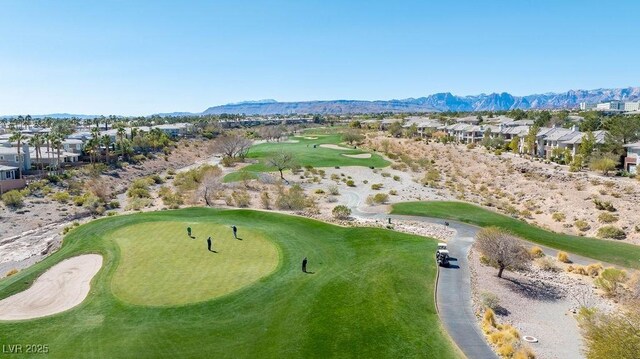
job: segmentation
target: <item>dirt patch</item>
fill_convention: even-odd
[[[82,302],[88,294],[90,289],[90,282],[100,269],[103,261],[102,256],[95,254],[88,254],[74,257],[63,261],[53,266],[39,277],[29,289],[6,298],[0,302],[0,320],[21,320],[37,318],[55,314],[73,308]]]

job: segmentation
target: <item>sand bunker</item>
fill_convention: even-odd
[[[337,150],[353,150],[352,148],[348,148],[339,146],[334,144],[321,144],[320,147],[332,149]]]
[[[20,320],[37,318],[54,314],[73,308],[82,302],[90,292],[90,282],[101,268],[103,260],[101,255],[93,254],[86,254],[67,259],[53,266],[39,277],[30,288],[0,301],[0,320]]]
[[[313,140],[318,139],[318,137],[304,137],[304,139]]]
[[[371,154],[369,153],[363,153],[361,154],[357,154],[353,155],[347,154],[342,154],[342,156],[353,158],[364,159],[371,158]]]
[[[290,140],[281,141],[281,143],[299,143],[299,140],[295,140],[289,139]]]

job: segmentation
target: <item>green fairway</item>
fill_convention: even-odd
[[[602,261],[630,268],[640,269],[640,246],[624,243],[585,237],[575,236],[551,232],[510,217],[493,212],[474,205],[460,202],[407,202],[393,205],[392,214],[424,216],[455,220],[483,227],[496,226],[508,230],[514,234],[532,242]]]
[[[192,303],[214,298],[231,292],[254,282],[276,269],[278,262],[278,251],[274,244],[252,231],[244,229],[240,241],[232,238],[230,228],[211,223],[190,223],[167,221],[159,223],[144,223],[128,226],[109,234],[105,238],[115,240],[121,250],[121,262],[113,278],[112,289],[116,297],[133,304],[148,305],[176,305]],[[206,240],[209,236],[213,237],[213,252],[207,251]],[[194,238],[188,237],[186,230],[187,226],[192,227]]]
[[[306,134],[308,135],[292,137],[291,140],[300,141],[296,143],[278,142],[264,143],[251,147],[246,158],[259,160],[259,162],[243,168],[242,171],[246,172],[250,178],[255,178],[257,173],[263,172],[276,171],[276,169],[269,166],[265,163],[266,159],[281,150],[289,151],[294,154],[294,158],[297,164],[301,166],[323,167],[346,166],[383,167],[388,166],[389,162],[385,160],[378,154],[372,153],[370,158],[353,158],[345,156],[342,154],[355,155],[369,152],[345,147],[343,150],[321,147],[322,144],[336,145],[341,143],[341,134],[325,135],[320,135]],[[233,172],[224,177],[225,182],[239,181],[242,177],[240,172]],[[316,144],[316,148],[312,147]]]
[[[85,253],[101,253],[105,264],[94,278],[89,296],[81,305],[68,311],[41,319],[0,323],[2,342],[49,345],[49,357],[142,358],[322,358],[331,357],[420,358],[456,358],[460,355],[439,323],[433,297],[436,268],[432,256],[437,241],[422,237],[373,228],[347,228],[299,217],[259,211],[192,208],[103,218],[72,230],[67,236],[61,249],[38,264],[0,281],[0,299],[25,289],[46,269],[66,258]],[[314,274],[305,274],[299,269],[304,256],[309,258],[308,269]],[[208,252],[204,240],[213,235],[215,253]],[[240,240],[233,240],[229,225],[238,225]],[[214,256],[230,256],[207,268],[207,260],[215,261]],[[186,226],[191,226],[196,240],[186,236]],[[210,282],[221,286],[218,291]]]

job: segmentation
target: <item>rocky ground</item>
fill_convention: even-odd
[[[495,209],[503,213],[524,218],[529,222],[562,233],[595,237],[599,228],[606,225],[613,225],[625,231],[629,243],[640,244],[640,216],[637,205],[640,201],[640,182],[636,179],[603,176],[597,173],[585,171],[574,173],[568,171],[568,167],[536,161],[510,154],[495,155],[482,148],[469,149],[463,145],[444,144],[374,136],[370,136],[365,146],[382,152],[391,153],[398,157],[394,162],[396,168],[411,174],[415,178],[423,178],[428,169],[418,164],[421,160],[433,163],[427,167],[436,171],[441,177],[430,185],[440,194]],[[597,210],[593,200],[610,202],[616,212]],[[614,216],[612,223],[606,223],[601,216],[606,212]],[[578,220],[586,222],[586,226],[581,231],[576,224]]]
[[[582,341],[575,314],[581,306],[595,307],[601,310],[609,311],[615,307],[615,303],[601,295],[595,288],[591,277],[565,272],[566,265],[552,259],[559,268],[558,272],[544,271],[533,263],[528,271],[504,271],[502,279],[497,277],[497,269],[481,264],[478,253],[472,250],[469,259],[471,274],[473,305],[480,321],[485,307],[481,299],[485,292],[493,294],[499,299],[499,307],[495,310],[501,323],[509,323],[516,327],[522,336],[532,336],[538,339],[538,343],[530,344],[539,359],[565,359],[584,358],[582,351]]]

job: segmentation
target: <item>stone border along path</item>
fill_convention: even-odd
[[[456,230],[456,235],[446,243],[451,257],[455,258],[449,267],[440,267],[437,283],[436,293],[436,304],[440,318],[445,328],[451,337],[467,357],[471,359],[498,358],[487,342],[478,324],[472,308],[470,276],[468,261],[468,255],[476,234],[480,228],[469,224],[448,220],[450,228]],[[385,221],[389,218],[399,220],[409,220],[432,224],[443,224],[445,220],[437,218],[364,212],[358,208],[362,201],[359,195],[352,191],[342,191],[348,198],[348,205],[351,209],[354,217],[380,220]],[[568,253],[572,262],[581,265],[587,265],[598,261]],[[543,249],[545,255],[556,257],[558,250],[525,241],[526,245],[536,245]],[[610,264],[601,263],[606,266]]]

